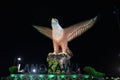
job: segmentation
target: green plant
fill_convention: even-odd
[[[18,73],[17,72],[18,69],[17,66],[12,66],[8,68],[10,69],[9,70],[10,74]]]
[[[93,67],[89,66],[85,66],[83,70],[90,75],[97,77],[104,77],[105,75],[106,74],[95,70]]]

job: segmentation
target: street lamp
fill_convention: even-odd
[[[21,58],[22,57],[18,57],[17,59],[17,63],[20,64]]]
[[[20,61],[21,61],[21,57],[18,57],[17,60]]]
[[[18,67],[17,65],[18,69],[18,73],[19,71],[20,73],[25,71],[23,70],[24,69],[20,70],[21,66],[20,61],[22,60],[21,57],[18,57],[17,59],[18,65],[17,63]]]
[[[22,59],[20,58],[22,57],[15,57],[14,60],[13,64],[15,67],[16,63],[18,65]]]

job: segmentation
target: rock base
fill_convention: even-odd
[[[47,57],[48,66],[49,68],[48,69],[48,73],[58,74],[62,74],[69,73],[70,57],[71,58],[68,54],[58,53],[59,54],[49,53]]]

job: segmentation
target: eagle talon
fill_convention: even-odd
[[[53,52],[54,55],[56,55],[56,52]]]
[[[67,53],[66,52],[62,52],[62,54],[67,55]]]
[[[48,54],[49,56],[53,54],[51,53]]]

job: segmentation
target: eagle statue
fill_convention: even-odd
[[[73,56],[72,52],[68,47],[68,42],[69,42],[77,37],[81,35],[93,26],[97,19],[97,15],[96,17],[90,19],[82,22],[80,22],[65,28],[62,28],[58,21],[58,19],[54,18],[51,19],[51,23],[52,29],[47,27],[42,26],[38,26],[34,25],[32,26],[35,28],[41,33],[51,39],[52,39],[53,43],[54,50],[53,54],[57,54],[59,53],[66,54],[70,54],[68,55]]]

